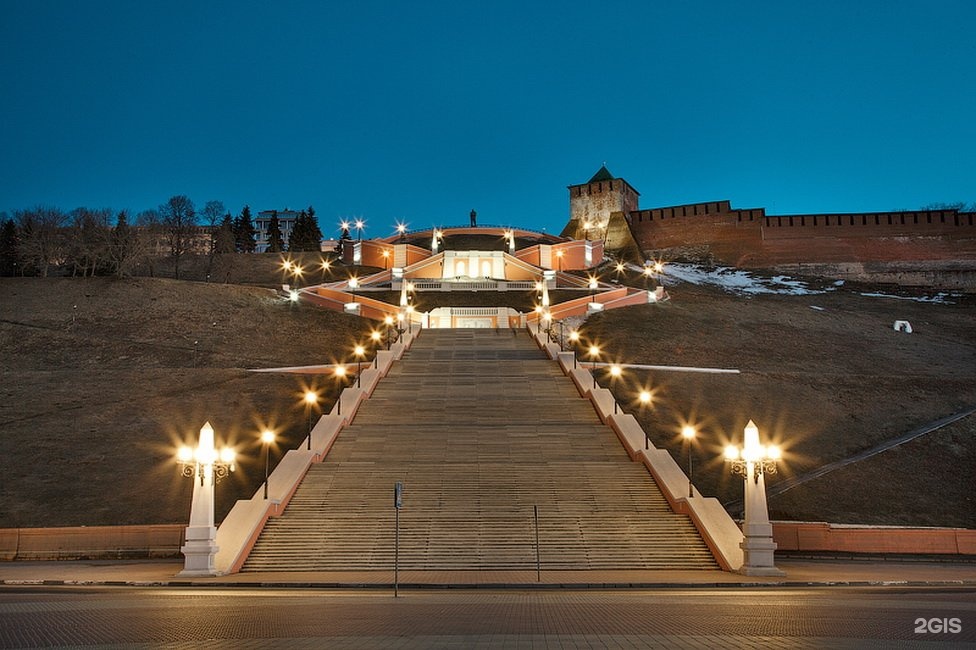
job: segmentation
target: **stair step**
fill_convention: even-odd
[[[629,460],[612,431],[599,421],[591,405],[526,336],[495,335],[493,331],[426,330],[377,387],[352,424],[343,429],[325,461],[310,468],[282,515],[268,521],[244,566],[244,571],[392,570],[394,537],[393,484],[402,482],[404,507],[400,512],[400,567],[404,570],[536,570],[536,516],[538,506],[538,554],[543,570],[644,569],[716,569],[715,561],[688,516],[674,513],[646,470]]]

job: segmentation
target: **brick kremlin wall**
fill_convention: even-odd
[[[748,268],[771,268],[800,265],[813,265],[821,272],[829,275],[832,267],[843,277],[868,271],[874,273],[891,271],[887,264],[894,263],[903,272],[907,263],[917,271],[976,269],[976,213],[960,213],[954,210],[836,214],[790,215],[767,216],[764,209],[732,209],[727,200],[630,212],[629,217],[631,228],[642,250],[705,255],[717,262]]]

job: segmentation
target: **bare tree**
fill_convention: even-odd
[[[70,213],[71,226],[66,233],[66,252],[67,260],[72,266],[72,275],[93,276],[101,269],[107,268],[110,231],[111,210],[106,209],[94,210],[82,207],[74,210]]]
[[[140,212],[137,216],[135,223],[140,237],[142,250],[150,277],[155,277],[156,264],[157,260],[165,251],[165,234],[161,216],[158,210],[151,209]]]
[[[48,276],[51,267],[63,263],[65,257],[63,229],[67,222],[67,217],[59,208],[40,206],[30,209],[15,212],[14,217],[21,233],[21,254],[26,264],[35,269],[44,277]]]
[[[948,203],[942,202],[937,202],[922,206],[921,210],[956,210],[959,212],[976,212],[976,202],[968,204],[964,202],[952,202]]]
[[[186,195],[178,195],[170,198],[168,202],[163,204],[159,208],[159,213],[171,257],[174,259],[175,271],[175,278],[180,280],[180,263],[183,256],[191,250],[197,222],[196,212],[193,202]]]
[[[124,209],[117,216],[117,222],[110,235],[108,250],[108,259],[113,273],[119,278],[123,278],[129,276],[138,262],[145,253],[145,245],[146,237],[142,236],[139,231],[129,226],[127,213]]]

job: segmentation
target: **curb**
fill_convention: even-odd
[[[827,587],[976,587],[976,580],[836,580],[818,581],[743,582],[729,583],[720,582],[688,583],[665,582],[599,583],[399,583],[399,589],[421,590],[581,590],[676,589],[717,589]],[[75,580],[39,580],[0,580],[0,586],[54,586],[75,587],[79,586],[185,588],[310,589],[393,590],[395,586],[391,583],[294,582],[259,581],[251,582],[233,582],[219,581],[209,582],[178,580],[165,581]]]

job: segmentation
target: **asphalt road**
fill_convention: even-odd
[[[346,648],[543,647],[547,648],[752,647],[756,648],[915,647],[922,641],[946,647],[976,647],[976,591],[971,588],[858,588],[840,587],[797,589],[762,588],[581,591],[539,590],[408,590],[395,599],[387,589],[356,590],[75,587],[0,587],[0,648],[85,646],[246,648],[271,647]]]

